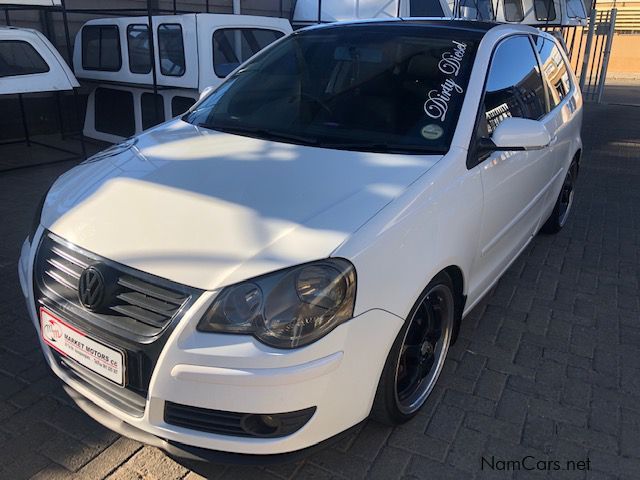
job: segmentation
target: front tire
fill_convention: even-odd
[[[454,301],[452,281],[446,273],[441,273],[433,279],[421,294],[395,340],[387,359],[379,383],[371,414],[371,418],[385,424],[394,425],[406,422],[416,415],[432,391],[442,370],[451,340],[454,322]]]
[[[561,190],[558,197],[553,211],[548,219],[542,227],[541,232],[548,234],[554,234],[559,232],[565,225],[573,206],[575,190],[575,183],[577,176],[578,166],[575,158],[571,164],[568,170]]]

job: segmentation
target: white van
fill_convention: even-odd
[[[76,37],[74,52],[74,67],[77,78],[99,83],[89,97],[84,132],[86,136],[112,142],[119,141],[159,122],[145,120],[144,113],[151,105],[156,116],[155,101],[161,106],[157,114],[158,120],[162,121],[184,112],[192,105],[205,88],[218,85],[241,63],[269,44],[293,31],[290,24],[286,19],[257,16],[213,14],[153,16],[153,53],[158,90],[155,99],[151,90],[153,83],[153,71],[149,46],[149,23],[147,17],[128,17],[91,20],[82,27]]]

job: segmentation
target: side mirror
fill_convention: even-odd
[[[490,139],[485,138],[481,139],[479,147],[483,152],[496,151],[510,151],[535,150],[547,147],[551,141],[551,137],[545,126],[539,121],[528,119],[512,117],[508,117],[500,123],[493,133]]]
[[[206,86],[202,91],[199,96],[199,101],[206,97],[211,92],[215,89],[214,88],[213,86]]]

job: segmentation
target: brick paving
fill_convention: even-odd
[[[0,241],[0,478],[162,479],[237,478],[389,479],[545,478],[640,478],[640,107],[588,105],[584,130],[585,150],[574,213],[561,235],[537,237],[482,304],[466,319],[438,385],[422,412],[412,422],[394,429],[370,422],[336,445],[295,464],[266,468],[179,464],[155,449],[118,436],[95,423],[72,405],[41,359],[33,329],[26,318],[16,274],[17,251],[30,225],[33,211],[42,192],[70,163],[0,174],[0,207],[2,223]],[[529,455],[536,460],[589,462],[590,471],[499,471],[481,467],[481,458],[497,461],[517,460]]]

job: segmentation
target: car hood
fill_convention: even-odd
[[[68,241],[101,256],[140,270],[194,287],[210,290],[274,270],[329,256],[343,241],[442,157],[369,153],[326,149],[267,141],[197,128],[179,119],[144,133],[132,142],[132,148],[117,148],[98,160],[91,160],[67,172],[56,181],[48,194],[42,213],[42,226]]]

